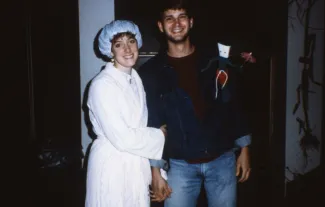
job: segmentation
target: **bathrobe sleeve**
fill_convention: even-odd
[[[151,159],[161,159],[165,140],[162,131],[159,129],[151,127],[147,127],[133,128],[129,127],[125,121],[125,117],[122,117],[121,110],[124,110],[119,105],[117,99],[121,92],[113,81],[98,81],[93,83],[89,91],[88,104],[89,109],[96,121],[98,126],[101,130],[103,134],[118,150],[128,152],[143,157]],[[133,110],[140,110],[136,108]]]

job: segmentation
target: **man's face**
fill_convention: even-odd
[[[170,9],[170,10],[165,11],[161,21],[158,22],[158,26],[160,30],[160,31],[165,33],[168,40],[174,43],[180,43],[187,40],[189,36],[189,32],[192,27],[193,23],[193,19],[188,17],[186,11],[182,9],[178,10],[174,10]]]

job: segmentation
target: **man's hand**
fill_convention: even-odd
[[[248,147],[243,147],[241,150],[241,152],[237,160],[237,166],[236,175],[237,177],[240,176],[239,182],[244,182],[249,178],[251,170],[250,166],[249,155],[249,151]],[[240,175],[241,173],[241,177]]]
[[[171,188],[168,185],[165,179],[161,176],[159,168],[156,168],[152,167],[152,184],[151,186],[152,188],[150,192],[151,200],[153,201],[160,202],[164,201],[167,197],[169,197],[172,192]]]

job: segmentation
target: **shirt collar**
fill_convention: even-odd
[[[104,70],[111,74],[114,79],[115,79],[121,84],[125,87],[129,84],[130,84],[133,77],[134,72],[133,71],[134,69],[131,70],[131,75],[121,71],[122,70],[117,69],[113,64],[114,63],[108,62]]]

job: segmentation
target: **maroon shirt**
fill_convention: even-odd
[[[198,74],[197,69],[197,54],[198,53],[194,52],[193,53],[187,56],[179,58],[172,57],[168,56],[168,62],[173,68],[177,74],[178,78],[178,87],[184,90],[190,97],[194,106],[194,108],[196,115],[200,118],[202,118],[204,114],[204,101],[200,93],[199,86]]]

